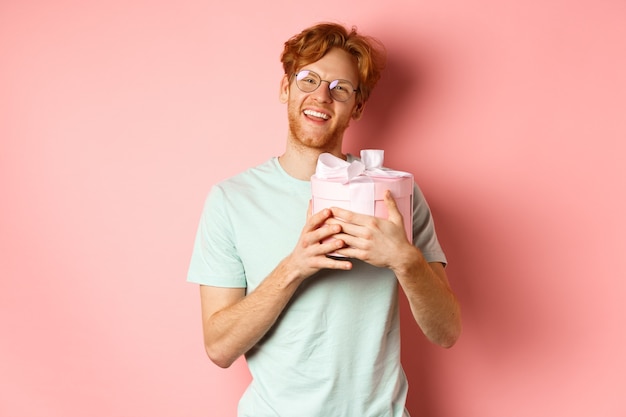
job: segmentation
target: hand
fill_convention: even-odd
[[[331,224],[326,221],[333,215],[329,209],[325,209],[311,216],[311,206],[309,205],[306,224],[303,228],[299,239],[293,251],[285,260],[285,264],[295,275],[297,279],[305,279],[322,269],[332,269],[349,270],[352,266],[351,262],[344,260],[338,260],[325,256],[345,246],[345,242],[340,239],[328,239],[328,238],[341,232],[341,226],[337,224]]]
[[[392,268],[402,257],[403,251],[414,249],[406,237],[402,215],[399,211],[396,202],[388,189],[383,198],[388,210],[388,218],[384,219],[354,212],[339,208],[331,208],[333,216],[326,224],[341,226],[342,232],[332,237],[345,242],[346,246],[336,252],[347,257],[359,259],[375,266]]]

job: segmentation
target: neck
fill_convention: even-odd
[[[346,156],[342,154],[340,149],[333,150],[305,148],[297,148],[288,145],[286,151],[279,158],[279,162],[284,170],[291,176],[297,179],[308,181],[315,172],[318,158],[320,154],[327,152],[345,160]]]

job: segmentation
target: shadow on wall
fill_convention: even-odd
[[[407,147],[406,137],[394,133],[398,128],[398,124],[415,115],[407,114],[407,108],[413,113],[423,99],[426,76],[424,67],[413,62],[414,58],[404,51],[395,53],[388,50],[387,67],[368,101],[363,118],[353,124],[347,132],[347,142],[353,147],[348,151],[358,154],[359,149],[395,149],[394,153]],[[426,340],[414,319],[405,296],[400,289],[400,309],[402,332],[402,358],[403,366],[409,382],[409,396],[406,407],[412,415],[435,417],[436,413],[435,405],[431,399],[436,397],[432,391],[431,377],[435,371],[429,359],[430,342]]]
[[[362,149],[386,149],[406,145],[406,143],[394,143],[398,135],[393,134],[398,122],[408,117],[405,113],[407,108],[415,109],[415,102],[408,106],[408,102],[417,97],[421,97],[424,84],[424,75],[417,66],[411,63],[409,59],[401,54],[388,51],[387,65],[380,79],[368,101],[362,119],[352,123],[350,129],[346,132],[347,142]]]

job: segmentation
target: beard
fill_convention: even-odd
[[[350,119],[348,119],[328,128],[321,128],[316,129],[306,125],[302,118],[302,114],[299,108],[294,105],[288,105],[288,119],[290,136],[294,142],[305,147],[321,150],[330,150],[341,144],[345,130],[349,127]]]

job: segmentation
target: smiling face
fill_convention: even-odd
[[[324,81],[315,91],[308,93],[302,92],[295,84],[294,77],[285,75],[281,81],[280,101],[288,105],[289,134],[288,139],[291,145],[315,149],[324,152],[336,153],[341,151],[341,146],[343,135],[352,118],[357,119],[361,116],[362,106],[357,106],[355,93],[348,101],[340,102],[332,99],[328,88],[329,84]],[[305,69],[313,71],[319,75],[321,79],[331,81],[339,79],[347,80],[358,88],[359,82],[356,62],[354,57],[343,50],[334,48],[320,59],[299,69]]]

